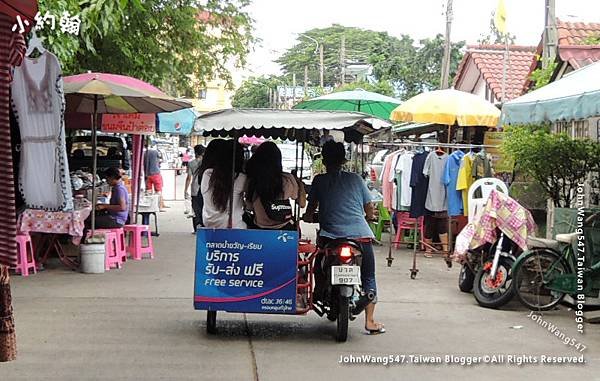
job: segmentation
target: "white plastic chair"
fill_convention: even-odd
[[[496,178],[483,178],[474,182],[468,190],[468,221],[472,222],[479,211],[483,209],[485,206],[492,190],[496,190],[505,194],[508,195],[508,187],[504,182]],[[475,198],[475,193],[480,190],[481,197]]]

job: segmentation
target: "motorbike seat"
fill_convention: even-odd
[[[569,233],[567,234],[557,234],[556,237],[555,237],[558,242],[566,243],[567,244],[572,244],[576,239],[577,241],[578,233]]]
[[[540,238],[538,237],[528,237],[527,240],[527,245],[529,249],[536,248],[545,248],[552,249],[558,251],[560,250],[560,245],[558,241]]]

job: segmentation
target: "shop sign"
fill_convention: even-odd
[[[296,307],[296,286],[297,266],[298,232],[283,231],[228,229],[198,229],[197,234],[197,245],[195,271],[194,304],[196,310],[217,310],[235,312],[286,314],[294,314]]]
[[[502,151],[500,147],[506,134],[503,132],[497,132],[489,131],[485,132],[484,139],[484,145],[489,146],[497,146],[497,148],[486,148],[486,152],[489,153],[492,158],[492,163],[495,173],[512,173],[514,166],[514,162],[507,157]]]
[[[137,135],[150,135],[155,133],[155,129],[156,121],[155,114],[102,114],[102,124],[101,131],[109,133],[121,133]]]

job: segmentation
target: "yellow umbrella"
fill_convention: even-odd
[[[498,123],[500,115],[500,110],[496,108],[493,104],[475,95],[468,93],[452,89],[447,89],[422,93],[406,101],[392,111],[390,119],[394,121],[403,121],[421,123],[436,123],[450,126],[456,124],[460,126],[481,126],[496,127]]]

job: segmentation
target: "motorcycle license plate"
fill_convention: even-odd
[[[360,270],[360,266],[332,266],[332,285],[361,285]]]

